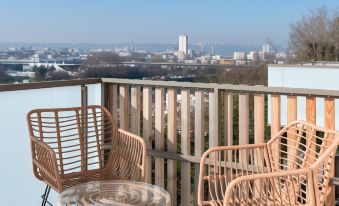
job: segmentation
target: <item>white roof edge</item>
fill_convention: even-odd
[[[339,61],[338,63],[334,63],[320,64],[316,64],[312,65],[305,63],[307,64],[268,64],[268,67],[274,68],[275,67],[292,67],[309,68],[326,68],[339,69]]]

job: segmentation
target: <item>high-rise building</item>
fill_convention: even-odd
[[[273,53],[273,49],[271,45],[269,44],[264,44],[262,47],[264,53]]]
[[[275,56],[275,52],[271,44],[267,43],[265,44],[263,44],[262,49],[263,47],[263,52],[262,50],[263,56],[263,60],[266,61],[270,61],[274,60]]]
[[[178,55],[179,59],[185,59],[188,53],[188,36],[186,35],[180,35],[179,38],[179,48]]]
[[[203,43],[200,43],[201,51],[201,56],[205,55],[204,54],[204,47]]]

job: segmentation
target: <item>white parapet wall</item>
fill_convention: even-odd
[[[335,63],[322,63],[311,64],[313,63],[305,64],[276,64],[268,65],[268,86],[275,87],[300,88],[312,89],[316,89],[339,90],[339,64]],[[316,113],[317,121],[316,119],[318,125],[324,126],[324,98],[317,98]],[[306,110],[305,106],[306,97],[298,97],[298,114],[297,118],[304,120],[306,119]],[[283,96],[281,99],[281,113],[282,125],[286,125],[287,103],[287,97]],[[271,120],[270,119],[271,115],[270,110],[270,97],[268,103],[268,123],[270,124]],[[339,101],[336,99],[336,118],[339,114]],[[337,120],[336,125],[336,129],[339,129],[339,123]]]
[[[30,110],[40,108],[73,107],[81,105],[81,86],[67,86],[65,87],[46,88],[40,89],[20,90],[16,91],[0,92],[0,142],[1,140],[0,149],[1,164],[0,177],[1,185],[0,189],[1,205],[41,205],[42,197],[45,187],[44,183],[35,178],[32,167],[31,152],[29,137],[26,119],[26,115]],[[88,104],[101,104],[101,84],[88,85]],[[49,200],[53,205],[57,205],[57,193],[52,191],[50,195]]]

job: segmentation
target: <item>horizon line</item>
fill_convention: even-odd
[[[165,45],[174,44],[178,44],[178,41],[172,42],[137,42],[133,41],[129,42],[113,42],[109,43],[97,42],[52,42],[39,42],[21,41],[0,41],[0,44],[69,44],[73,45],[78,44],[90,44],[105,45],[124,44],[161,44]],[[261,43],[256,43],[246,44],[236,43],[216,42],[191,42],[193,43],[189,43],[189,45],[202,45],[200,44],[207,45],[225,45],[244,46],[257,46],[265,44],[265,42]],[[273,44],[275,45],[284,46],[288,45],[288,43],[284,43],[286,44]]]

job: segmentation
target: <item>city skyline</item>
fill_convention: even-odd
[[[242,45],[261,44],[269,37],[275,44],[287,45],[290,24],[298,20],[310,10],[326,5],[329,11],[339,7],[339,2],[334,0],[320,1],[313,0],[309,1],[294,1],[290,0],[278,2],[274,1],[252,1],[248,2],[230,1],[225,2],[220,0],[211,2],[195,1],[187,1],[183,2],[175,0],[169,2],[152,0],[143,2],[129,0],[125,1],[104,1],[96,2],[66,1],[48,2],[37,0],[26,2],[2,0],[2,11],[0,15],[0,23],[3,29],[0,35],[0,42],[63,43],[93,43],[104,44],[133,42],[138,43],[173,43],[178,41],[177,36],[183,32],[190,37],[190,44],[198,44],[199,42],[212,43],[238,44]]]

